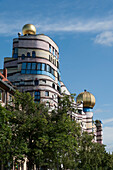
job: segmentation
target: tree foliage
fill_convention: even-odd
[[[60,169],[62,164],[64,169],[76,169],[87,170],[104,169],[108,170],[113,169],[113,155],[106,152],[105,146],[97,143],[92,143],[93,135],[89,135],[85,132],[81,133],[81,129],[79,125],[76,121],[71,118],[70,113],[74,112],[72,104],[73,96],[63,96],[59,101],[58,108],[50,112],[48,108],[44,106],[44,103],[35,103],[33,99],[29,93],[22,93],[16,92],[15,97],[13,102],[14,106],[13,107],[9,106],[8,110],[0,106],[0,161],[5,164],[8,162],[12,163],[13,161],[17,162],[20,161],[24,162],[25,157],[28,161],[28,166],[29,170],[34,169],[34,164],[39,168],[41,167],[47,169]]]

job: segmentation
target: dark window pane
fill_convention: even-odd
[[[22,69],[26,69],[26,63],[22,63]]]
[[[27,69],[31,69],[31,63],[27,63]]]
[[[37,70],[41,70],[41,65],[43,64],[39,63],[37,65]]]
[[[53,82],[52,86],[55,90],[55,84]]]
[[[49,91],[45,91],[45,96],[49,96]]]
[[[35,80],[35,85],[38,85],[39,83],[39,81],[37,80]]]
[[[50,67],[51,66],[47,65],[47,72],[50,72]]]
[[[18,48],[14,48],[14,53],[17,54],[18,52]]]
[[[28,57],[30,57],[30,53],[28,51],[27,56]]]
[[[26,70],[21,70],[21,73],[24,74],[25,74]]]
[[[36,63],[32,63],[32,70],[36,70]]]
[[[22,55],[22,59],[25,59],[25,55],[23,53]]]
[[[51,45],[49,45],[49,50],[51,53]]]
[[[35,70],[31,70],[31,74],[37,74],[37,71]]]
[[[26,74],[30,74],[31,72],[31,70],[26,70]]]
[[[35,51],[32,51],[32,57],[35,58],[36,56],[36,55]]]
[[[40,98],[40,91],[35,91],[35,100],[39,100]]]
[[[13,57],[14,58],[18,58],[18,54],[15,54],[14,52]]]
[[[54,69],[52,67],[51,70],[52,75],[54,75]]]
[[[57,68],[59,68],[59,62],[57,60]]]

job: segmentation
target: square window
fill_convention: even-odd
[[[32,63],[32,70],[36,70],[36,63]]]
[[[47,65],[47,72],[50,72],[50,67],[51,66]]]
[[[37,66],[37,70],[41,70],[41,68],[42,64],[40,63],[38,63]]]
[[[51,45],[49,45],[49,50],[51,53]]]
[[[35,91],[35,100],[40,100],[40,91]]]
[[[26,70],[26,74],[30,74],[30,71],[32,70]]]
[[[26,72],[26,70],[21,70],[21,74],[25,74]]]
[[[35,80],[35,85],[38,85],[39,83],[39,81],[37,80]]]
[[[49,91],[45,91],[45,96],[49,96]]]
[[[46,70],[45,65],[46,64],[42,64],[42,71],[45,71]]]
[[[22,69],[26,69],[26,63],[22,63]]]
[[[27,69],[31,69],[31,63],[27,63]]]

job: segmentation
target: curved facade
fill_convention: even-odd
[[[8,69],[8,78],[13,84],[13,85],[17,86],[20,91],[22,92],[26,91],[31,93],[31,94],[34,98],[35,101],[43,101],[49,106],[53,107],[53,108],[57,107],[58,97],[60,94],[61,88],[60,81],[59,60],[59,49],[55,42],[52,39],[45,35],[39,35],[41,34],[36,35],[26,34],[14,39],[13,41],[13,45],[12,58],[5,58],[4,65],[4,67]]]

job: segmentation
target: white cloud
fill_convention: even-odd
[[[106,119],[102,120],[103,124],[107,124],[108,123],[113,122],[113,118],[109,118],[111,119]]]
[[[47,23],[47,25],[40,25],[42,30],[47,31],[54,31],[58,32],[56,31],[72,32],[99,32],[108,30],[112,30],[113,28],[113,20],[98,20],[94,19],[88,20],[84,19],[80,20],[79,18],[79,20],[75,18],[73,18],[68,21],[67,20],[65,21],[66,20],[60,21],[61,20],[54,22],[56,23]]]
[[[94,40],[94,42],[98,44],[112,46],[113,44],[113,31],[112,33],[113,27],[113,17],[104,18],[96,18],[98,19],[93,18],[87,19],[83,18],[79,18],[75,17],[69,19],[65,17],[62,17],[58,19],[55,19],[54,16],[52,18],[39,15],[34,15],[31,19],[31,15],[29,18],[28,15],[23,18],[23,16],[18,16],[20,17],[15,18],[9,15],[10,16],[6,16],[9,14],[7,13],[4,14],[0,14],[3,16],[0,21],[0,34],[4,36],[14,35],[21,31],[22,26],[27,23],[32,23],[38,28],[39,32],[43,33],[54,32],[60,33],[65,32],[78,33],[94,33],[98,34]]]
[[[79,19],[75,17],[75,18],[68,19],[63,17],[63,18],[56,20],[53,17],[52,19],[47,17],[45,18],[40,16],[34,16],[31,18],[24,18],[23,20],[23,16],[15,19],[16,18],[8,18],[8,22],[7,20],[7,16],[6,14],[4,18],[0,20],[0,33],[11,33],[13,29],[14,30],[17,29],[20,24],[22,25],[30,21],[31,21],[35,24],[37,28],[40,28],[40,30],[46,32],[50,31],[57,32],[94,32],[98,33],[104,31],[109,31],[113,29],[113,19],[107,19],[109,18],[103,19]]]
[[[111,31],[107,31],[102,33],[101,33],[98,35],[96,37],[94,41],[95,43],[104,45],[111,46],[113,45],[113,32]]]

